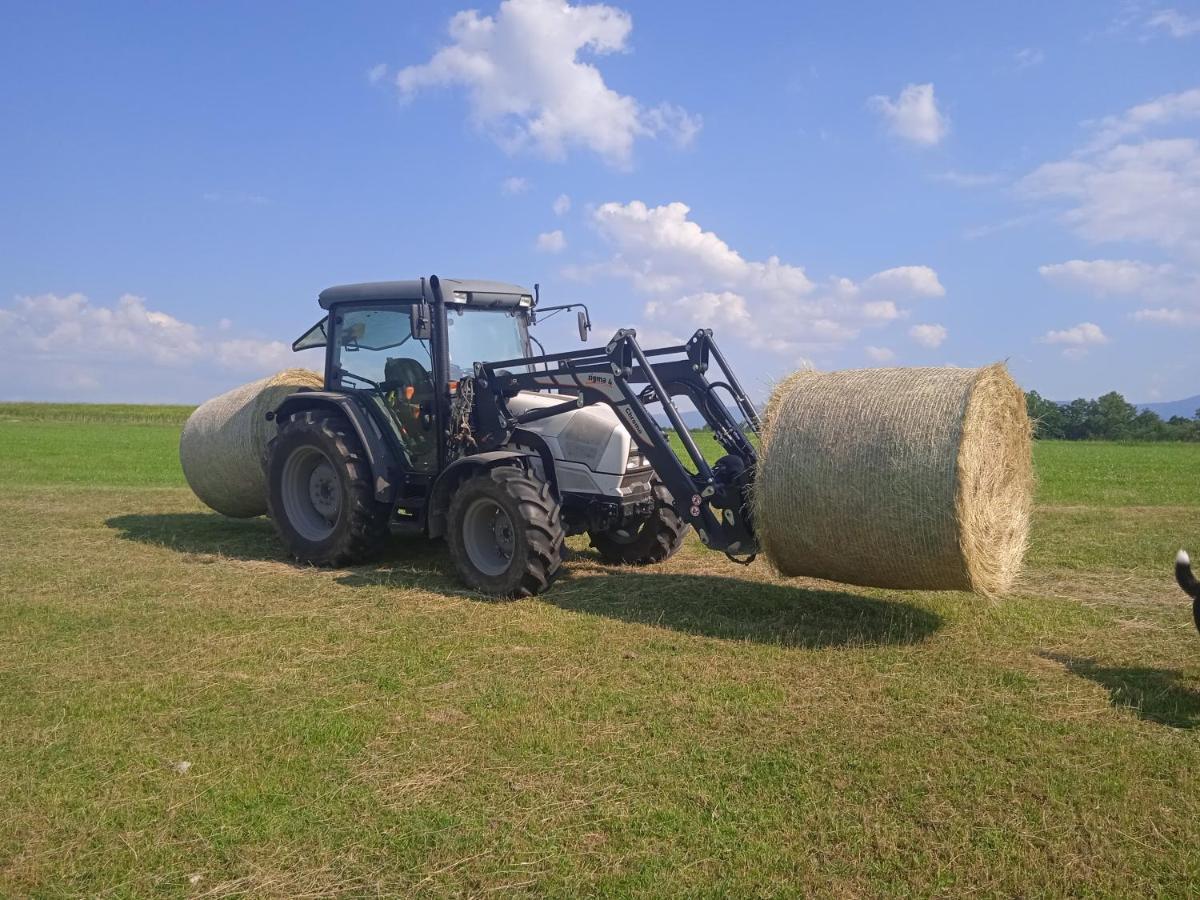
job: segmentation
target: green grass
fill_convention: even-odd
[[[603,567],[580,538],[562,580],[538,600],[492,603],[459,588],[442,545],[399,540],[379,564],[326,572],[288,564],[266,520],[231,521],[205,511],[183,486],[175,454],[178,428],[155,408],[92,421],[47,409],[0,419],[0,896],[606,895],[701,896],[940,894],[1183,896],[1199,892],[1200,643],[1169,570],[1179,543],[1200,547],[1194,447],[1042,444],[1036,448],[1040,498],[1027,581],[1014,596],[992,602],[962,595],[871,590],[773,578],[760,563],[742,569],[691,541],[673,561],[643,571]]]

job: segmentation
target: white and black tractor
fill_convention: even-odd
[[[277,426],[265,456],[270,516],[287,549],[302,562],[338,566],[371,561],[395,532],[447,539],[460,578],[473,589],[495,596],[522,597],[546,590],[561,567],[566,535],[587,533],[600,558],[611,563],[642,565],[664,561],[678,550],[690,526],[707,546],[744,562],[758,550],[748,500],[757,460],[748,432],[758,432],[759,418],[706,329],[697,332],[685,345],[643,350],[632,330],[620,330],[605,347],[534,355],[529,330],[541,318],[575,308],[581,341],[587,340],[591,317],[581,303],[539,309],[536,292],[508,284],[434,277],[333,287],[319,294],[325,316],[293,344],[293,349],[325,348],[324,390],[294,393],[269,415]],[[711,465],[702,457],[673,398],[685,396],[706,420],[725,455]],[[658,416],[672,429],[683,455],[677,455]],[[706,378],[712,363],[721,372],[718,381]],[[732,415],[719,394],[730,400],[739,417]]]

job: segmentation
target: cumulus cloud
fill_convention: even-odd
[[[1069,348],[1082,349],[1091,346],[1106,344],[1110,340],[1096,323],[1084,322],[1070,328],[1061,330],[1050,330],[1040,339],[1042,343],[1065,345]]]
[[[571,199],[569,195],[562,193],[556,198],[552,205],[553,212],[557,216],[562,216],[569,212],[571,205]]]
[[[945,295],[936,272],[927,266],[902,266],[886,269],[859,282],[841,277],[815,283],[803,268],[774,256],[761,260],[747,259],[718,235],[693,220],[688,205],[678,202],[652,207],[640,201],[603,203],[592,214],[592,224],[615,251],[609,260],[585,267],[567,267],[565,274],[579,278],[600,276],[624,278],[646,297],[645,312],[648,321],[678,328],[711,327],[749,347],[793,356],[808,348],[843,344],[856,338],[864,328],[881,328],[907,314],[898,302]]]
[[[890,348],[869,345],[865,347],[865,353],[872,361],[880,363],[892,361],[895,357],[895,353]]]
[[[1130,258],[1075,259],[1038,267],[1042,277],[1056,286],[1086,291],[1099,296],[1133,296],[1144,302],[1172,304],[1132,314],[1136,322],[1186,324],[1193,315],[1186,307],[1200,304],[1200,140],[1180,133],[1180,126],[1200,120],[1200,88],[1166,94],[1089,124],[1093,137],[1070,157],[1041,165],[1019,182],[1029,197],[1046,200],[1050,208],[1058,207],[1062,222],[1079,237],[1097,243],[1127,242],[1153,245],[1167,260],[1153,263]],[[1153,132],[1173,129],[1176,136],[1161,136]],[[1073,329],[1055,335],[1084,334]]]
[[[501,193],[511,196],[523,193],[528,190],[530,186],[529,182],[525,177],[517,176],[511,176],[504,179],[501,183]]]
[[[573,146],[591,150],[613,165],[628,166],[636,138],[668,137],[683,145],[690,142],[701,128],[700,118],[669,102],[646,108],[640,101],[609,88],[595,63],[581,59],[628,51],[633,20],[624,10],[601,4],[572,5],[561,0],[504,0],[493,17],[469,9],[456,14],[449,23],[450,43],[438,50],[428,62],[399,69],[393,81],[404,99],[428,89],[449,86],[465,88],[472,121],[509,152],[530,149],[550,159],[562,160]]]
[[[1084,238],[1096,241],[1139,241],[1200,254],[1200,144],[1195,139],[1179,138],[1120,144],[1110,149],[1040,166],[1023,180],[1022,187],[1033,196],[1067,200],[1070,206],[1062,216],[1067,225]]]
[[[1137,135],[1149,129],[1200,118],[1200,87],[1177,93],[1166,94],[1130,108],[1121,114],[1107,116],[1092,124],[1097,134],[1089,148],[1095,150],[1111,146],[1125,138]]]
[[[1200,324],[1200,312],[1186,309],[1160,307],[1162,308],[1148,308],[1135,311],[1132,316],[1135,321],[1178,326],[1194,326]]]
[[[552,230],[554,231],[540,233],[537,237],[536,242],[536,249],[541,252],[552,253],[558,253],[562,251],[566,248],[566,240],[562,230]]]
[[[883,95],[872,96],[868,101],[871,108],[881,115],[892,133],[903,139],[922,146],[932,146],[937,144],[948,134],[950,125],[948,117],[939,110],[932,83],[907,85],[895,100]]]
[[[1017,70],[1021,70],[1033,67],[1042,63],[1045,58],[1045,54],[1041,49],[1035,48],[1022,48],[1013,55]]]
[[[911,327],[908,332],[909,336],[920,345],[932,349],[939,347],[946,339],[948,335],[947,329],[942,324],[918,324]]]
[[[1175,267],[1169,264],[1154,265],[1136,260],[1122,259],[1098,259],[1090,260],[1074,259],[1066,262],[1039,266],[1038,271],[1045,280],[1062,287],[1080,289],[1099,295],[1138,295],[1160,291],[1168,285],[1175,271]]]
[[[1153,29],[1161,29],[1174,38],[1186,38],[1200,33],[1200,16],[1188,16],[1172,8],[1156,11],[1146,21],[1147,27]]]
[[[998,183],[1002,178],[996,173],[965,173],[952,170],[933,176],[936,180],[958,187],[967,188],[974,188],[988,186]]]
[[[112,306],[97,304],[81,293],[61,295],[49,293],[35,296],[18,296],[11,305],[0,309],[0,346],[8,362],[18,358],[31,372],[57,373],[65,365],[78,386],[101,385],[103,369],[113,365],[142,370],[145,378],[154,378],[153,371],[188,370],[200,367],[256,376],[299,364],[286,343],[228,336],[228,328],[216,328],[215,333],[148,306],[145,299],[131,294],[122,295]]]

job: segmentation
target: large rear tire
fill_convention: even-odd
[[[292,414],[268,444],[266,462],[268,509],[277,532],[288,550],[299,561],[322,566],[339,566],[369,561],[380,556],[389,535],[390,506],[375,501],[370,472],[360,442],[346,417],[325,410],[307,410]]]
[[[604,532],[589,532],[591,542],[603,561],[613,564],[626,565],[648,565],[662,562],[674,555],[683,544],[687,526],[674,510],[671,496],[663,484],[655,482],[653,489],[655,504],[654,510],[649,517],[639,524],[614,528]]]
[[[473,476],[457,487],[449,508],[447,538],[452,558],[460,577],[469,587],[491,596],[516,598],[532,596],[545,590],[557,575],[561,566],[565,532],[559,506],[545,480],[516,466],[499,466]]]

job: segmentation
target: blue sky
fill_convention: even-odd
[[[296,361],[284,346],[317,318],[316,293],[328,284],[439,273],[541,283],[544,302],[588,301],[600,330],[635,325],[648,344],[710,326],[756,394],[797,366],[976,365],[1007,358],[1021,384],[1058,399],[1118,390],[1139,402],[1200,393],[1200,356],[1189,350],[1200,331],[1200,6],[1121,2],[828,4],[623,2],[611,5],[513,0],[470,8],[460,3],[80,3],[9,5],[0,39],[0,210],[0,396],[12,399],[193,401]],[[544,325],[547,346],[576,347],[567,322]]]

